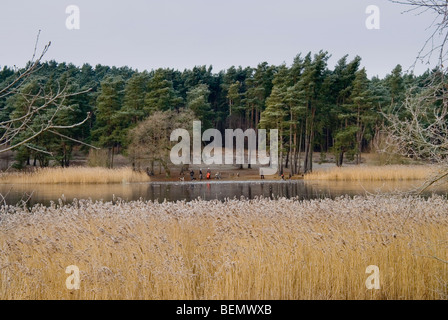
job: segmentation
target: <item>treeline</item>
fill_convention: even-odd
[[[78,127],[60,130],[62,135],[46,133],[19,148],[15,153],[16,167],[21,168],[27,165],[48,166],[51,160],[55,160],[62,166],[69,166],[73,150],[79,140],[109,150],[113,161],[114,154],[126,152],[131,140],[129,132],[156,112],[191,110],[197,119],[202,120],[202,129],[213,128],[223,131],[227,128],[279,129],[281,168],[288,167],[294,173],[312,171],[312,152],[335,153],[337,165],[342,165],[344,157],[360,162],[362,152],[371,148],[372,142],[379,137],[379,133],[384,121],[380,113],[395,110],[403,101],[408,89],[415,86],[423,87],[433,71],[429,71],[422,75],[405,74],[399,64],[383,79],[375,77],[369,79],[365,69],[360,67],[361,60],[358,56],[351,60],[346,56],[342,57],[331,71],[328,66],[329,53],[322,51],[316,54],[298,55],[291,65],[270,65],[264,62],[255,67],[232,67],[214,74],[212,67],[200,66],[185,70],[161,69],[139,72],[128,67],[117,68],[100,65],[93,67],[88,64],[78,67],[74,65],[52,61],[41,64],[39,69],[20,90],[20,94],[0,98],[0,122],[25,114],[30,105],[38,106],[43,92],[55,91],[64,86],[69,93],[90,89],[86,94],[70,96],[64,103],[72,108],[58,114],[52,121],[66,125],[82,121],[87,113],[91,114],[89,121]],[[0,72],[0,88],[12,81],[19,71],[4,67]],[[49,120],[50,112],[43,112],[36,120],[36,125]],[[15,139],[24,139],[30,131],[25,131]],[[31,97],[40,97],[33,102]]]

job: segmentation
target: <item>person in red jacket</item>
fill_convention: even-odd
[[[211,178],[211,171],[209,167],[207,170],[207,172],[206,176],[207,180],[210,180]]]

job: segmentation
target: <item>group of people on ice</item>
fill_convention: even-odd
[[[206,174],[205,178],[208,180],[212,179],[211,178],[211,171],[209,167],[206,172]],[[190,172],[190,177],[192,181],[195,180],[196,180],[195,175],[195,173],[193,169],[191,169]],[[202,169],[199,169],[199,180],[203,180],[204,176],[203,175]],[[215,179],[221,179],[221,175],[218,171],[215,175]]]

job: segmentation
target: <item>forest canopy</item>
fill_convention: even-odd
[[[234,67],[215,73],[211,66],[199,66],[181,71],[168,68],[141,72],[128,67],[93,66],[86,64],[81,66],[53,61],[41,63],[29,82],[21,90],[31,93],[39,87],[51,88],[62,83],[66,85],[69,92],[86,91],[81,95],[70,96],[66,102],[72,112],[64,112],[55,120],[62,124],[81,122],[88,113],[91,118],[80,126],[63,130],[61,136],[43,134],[32,142],[33,149],[23,145],[15,151],[15,167],[21,168],[32,163],[47,167],[52,159],[62,166],[69,166],[74,147],[88,148],[75,142],[80,141],[109,150],[113,161],[113,154],[128,152],[133,143],[131,134],[150,117],[156,114],[166,119],[161,113],[189,110],[195,118],[202,121],[202,129],[215,128],[223,132],[228,128],[278,129],[281,164],[280,171],[284,166],[291,168],[292,174],[312,171],[312,152],[333,153],[339,166],[347,159],[360,163],[362,152],[370,150],[381,143],[382,131],[385,121],[382,113],[398,112],[410,88],[416,94],[438,70],[430,70],[419,76],[404,72],[399,64],[384,78],[368,77],[365,68],[361,68],[361,57],[357,56],[351,59],[345,54],[331,70],[328,65],[330,54],[324,51],[296,55],[291,65],[273,65],[263,62],[254,67]],[[25,102],[15,96],[0,97],[0,122],[22,113]],[[0,89],[8,84],[21,71],[5,66],[0,71]]]

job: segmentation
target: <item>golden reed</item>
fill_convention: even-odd
[[[32,172],[4,173],[0,174],[0,183],[7,184],[58,184],[62,183],[69,184],[109,184],[120,183],[143,182],[151,181],[146,172],[133,171],[131,168],[123,167],[125,168],[110,169],[98,167],[74,167],[64,168],[58,167],[56,168],[42,168]]]
[[[8,207],[0,217],[0,299],[314,299],[442,299],[447,297],[448,271],[447,259],[448,201],[444,198],[359,197],[354,199],[345,198],[301,201],[282,199],[274,200],[264,199],[246,200],[175,202],[154,203],[141,201],[105,203],[80,200],[69,205],[37,206],[30,210]],[[80,290],[69,290],[66,286],[66,267],[76,265],[80,271]],[[366,268],[370,265],[378,266],[380,273],[380,290],[366,288]]]
[[[398,181],[421,180],[425,180],[437,173],[439,169],[435,166],[423,165],[390,165],[386,166],[360,166],[338,167],[334,167],[327,169],[323,169],[317,170],[304,176],[304,180],[317,180],[340,181]]]

